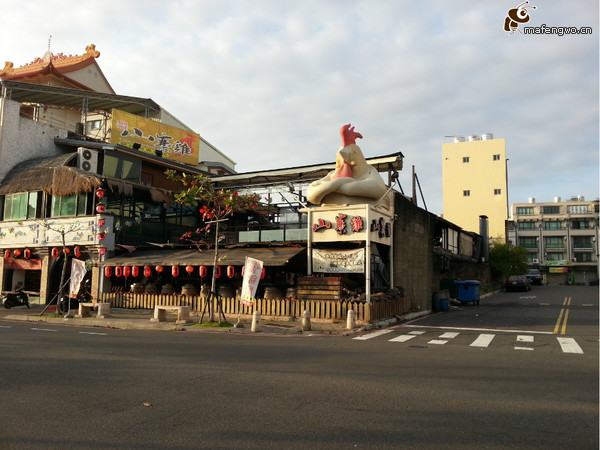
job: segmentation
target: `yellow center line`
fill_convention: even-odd
[[[562,335],[564,335],[566,331],[567,322],[569,313],[569,312],[568,308],[565,313],[563,324],[561,332]]]
[[[557,334],[559,330],[561,321],[565,310],[564,309],[561,309],[559,316],[554,329],[554,334]]]
[[[567,306],[567,308],[562,308],[559,314],[559,316],[554,329],[554,334],[558,334],[559,329],[563,335],[566,333],[566,329],[569,312],[568,306],[570,306],[571,302],[571,297],[565,297],[563,302],[563,306]],[[563,319],[564,316],[564,320],[562,323],[562,329],[561,326],[561,322]]]

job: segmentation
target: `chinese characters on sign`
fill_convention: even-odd
[[[379,237],[383,238],[384,237],[391,237],[391,225],[389,222],[385,222],[384,218],[380,216],[379,220],[371,220],[371,232],[377,232]]]
[[[255,296],[263,267],[263,262],[259,260],[250,257],[246,257],[242,286],[241,297],[241,303],[247,306],[253,306]]]
[[[175,158],[179,161],[189,164],[197,164],[200,136],[191,132],[118,110],[113,110],[113,124],[111,138],[111,143],[136,148],[142,151],[166,158]]]
[[[312,268],[313,272],[338,273],[364,273],[365,265],[365,248],[351,250],[335,250],[313,249],[313,253]]]
[[[378,236],[382,238],[391,236],[391,223],[386,221],[382,216],[378,219],[372,219],[370,226],[370,232],[377,232]],[[336,222],[335,231],[340,235],[347,234],[348,230],[347,228],[348,216],[345,214],[340,213],[335,218]],[[353,233],[357,233],[364,230],[364,223],[362,217],[358,216],[352,216],[350,219],[350,231]],[[316,232],[332,228],[332,224],[325,219],[319,218],[313,226],[313,231]]]

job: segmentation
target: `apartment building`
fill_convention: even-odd
[[[587,201],[581,195],[564,201],[556,196],[553,202],[536,202],[536,198],[530,198],[527,203],[514,203],[511,208],[512,219],[508,223],[508,238],[509,242],[527,249],[528,262],[532,268],[540,268],[549,283],[588,283],[598,279],[599,200]]]
[[[471,232],[479,232],[479,216],[487,216],[489,225],[489,235],[491,239],[505,241],[505,222],[508,218],[507,170],[506,147],[504,139],[494,139],[493,135],[488,133],[466,137],[459,136],[453,137],[453,142],[442,145],[443,193],[443,218]]]

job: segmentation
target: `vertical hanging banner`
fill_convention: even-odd
[[[69,295],[70,298],[76,298],[79,291],[81,282],[83,279],[87,271],[85,262],[77,259],[73,259],[71,266],[71,273]]]
[[[241,303],[247,306],[253,306],[255,297],[263,266],[263,262],[259,260],[250,257],[246,257],[241,294]]]

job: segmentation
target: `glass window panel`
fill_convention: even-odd
[[[62,216],[76,215],[77,198],[74,194],[70,196],[66,196],[60,197],[60,208],[59,215]]]
[[[131,161],[123,160],[122,163],[123,163],[122,178],[130,181],[139,182],[141,169],[141,163],[138,161]]]
[[[106,153],[104,157],[104,163],[103,174],[110,177],[119,178],[121,177],[121,169],[120,162],[118,158]]]
[[[86,215],[87,208],[87,194],[79,194],[77,198],[77,215],[80,216]]]

